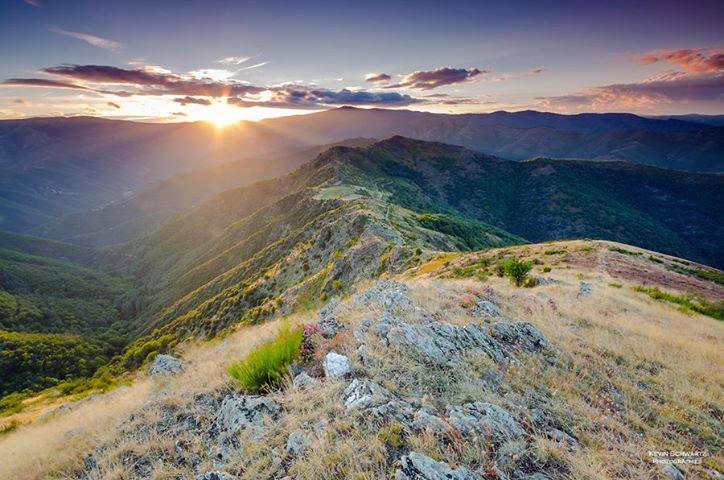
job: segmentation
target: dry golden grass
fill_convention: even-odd
[[[607,249],[609,244],[581,241],[503,249],[510,254],[541,259],[533,273],[538,275],[543,264],[554,267],[543,275],[563,283],[531,288],[516,288],[506,279],[491,276],[486,280],[428,278],[437,269],[446,268],[443,261],[424,268],[423,275],[406,275],[411,297],[437,320],[457,324],[481,320],[470,315],[470,308],[480,296],[494,300],[510,320],[531,322],[553,342],[556,356],[521,355],[518,362],[503,369],[500,387],[492,390],[479,380],[499,368],[488,358],[470,357],[457,368],[436,369],[420,364],[378,342],[368,342],[373,364],[365,366],[358,361],[352,330],[366,318],[376,318],[382,312],[345,303],[340,317],[351,327],[331,340],[317,340],[317,361],[330,349],[349,356],[359,374],[370,377],[394,393],[438,409],[470,401],[488,401],[503,406],[528,423],[531,404],[545,411],[580,440],[581,449],[565,449],[531,427],[527,442],[506,442],[496,453],[499,463],[524,457],[560,473],[560,479],[656,479],[658,469],[647,457],[647,450],[709,450],[705,465],[682,466],[688,478],[704,478],[704,468],[724,469],[721,458],[724,378],[723,323],[700,315],[689,315],[632,290],[633,283],[610,275],[595,262],[590,268],[567,265],[564,259],[573,252],[596,253],[595,248]],[[85,453],[102,443],[112,445],[89,475],[94,479],[130,478],[128,468],[119,460],[124,456],[142,457],[152,451],[174,448],[170,441],[153,432],[119,439],[118,427],[133,412],[143,412],[133,421],[151,423],[161,410],[142,407],[152,400],[192,413],[194,395],[230,387],[231,381],[225,369],[275,333],[280,322],[271,323],[242,329],[218,341],[188,345],[183,354],[188,370],[179,376],[154,381],[141,376],[132,385],[80,402],[76,408],[41,422],[24,426],[0,439],[0,478],[72,478]],[[486,471],[493,457],[489,445],[460,438],[443,442],[426,434],[391,434],[391,426],[368,424],[346,410],[341,401],[345,382],[324,380],[307,389],[286,388],[271,395],[285,410],[261,440],[244,431],[226,469],[244,478],[267,478],[278,468],[273,459],[283,455],[289,432],[303,430],[312,436],[308,454],[292,464],[288,473],[298,479],[368,479],[390,477],[389,456],[399,444],[441,460]],[[191,476],[191,472],[176,465],[159,462],[150,466],[156,479]],[[201,468],[214,468],[209,446],[190,436],[182,438],[207,455]],[[579,283],[583,278],[594,287],[589,298],[578,298]],[[309,316],[292,318],[298,324],[317,320]],[[411,315],[406,321],[423,321],[422,316]],[[565,255],[544,253],[565,248]],[[466,260],[457,256],[452,263]]]

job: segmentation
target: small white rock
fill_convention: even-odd
[[[295,377],[294,376],[293,382],[293,386],[297,388],[304,388],[313,384],[315,380],[311,377],[305,372],[302,372]]]
[[[334,352],[329,352],[326,356],[323,365],[325,376],[331,378],[343,378],[351,372],[351,368],[347,357],[343,355],[340,355]]]

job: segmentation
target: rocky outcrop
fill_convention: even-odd
[[[149,376],[162,376],[173,375],[182,372],[185,368],[183,362],[179,359],[170,355],[160,354],[155,357],[154,361],[150,367],[148,373]]]
[[[217,416],[216,423],[219,433],[228,437],[234,435],[242,430],[249,428],[253,429],[257,435],[263,434],[264,419],[274,419],[279,415],[281,408],[276,402],[264,396],[245,396],[227,395],[222,402]]]
[[[395,480],[482,480],[482,477],[476,474],[464,467],[454,469],[444,462],[438,462],[429,457],[412,451],[409,455],[403,456],[400,460],[400,465],[395,474]]]
[[[520,438],[525,433],[522,427],[508,411],[499,406],[483,402],[476,402],[447,408],[447,415],[451,424],[463,435],[479,434],[490,441],[499,443],[507,440]]]
[[[510,346],[517,347],[530,352],[538,351],[549,346],[548,340],[539,330],[529,323],[519,322],[509,322],[505,321],[496,323],[491,326],[491,335],[496,339]]]

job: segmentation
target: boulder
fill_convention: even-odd
[[[366,408],[374,406],[378,406],[387,403],[392,396],[385,388],[370,380],[366,380],[354,379],[347,387],[344,391],[344,401],[345,407],[349,410]]]
[[[316,381],[305,372],[301,372],[293,378],[293,386],[297,388],[305,388],[313,384]]]
[[[497,362],[502,361],[505,357],[503,350],[482,325],[474,324],[468,324],[460,327],[438,322],[431,322],[427,324],[400,324],[391,328],[387,334],[386,338],[389,345],[404,354],[428,364],[443,367],[452,366],[458,364],[458,355],[464,351],[479,353],[484,353]]]
[[[505,317],[500,308],[493,303],[487,300],[480,300],[473,308],[472,306],[471,312],[474,316],[481,317],[487,317],[491,318],[495,320],[505,320]]]
[[[286,446],[286,454],[293,457],[297,457],[305,453],[310,443],[310,439],[308,434],[301,430],[295,430],[289,435]]]
[[[457,406],[447,406],[447,414],[450,424],[457,429],[464,435],[478,434],[498,443],[508,440],[521,438],[524,434],[523,428],[508,411],[496,405],[483,402],[476,402]]]
[[[233,435],[244,429],[251,428],[255,430],[257,434],[261,434],[265,418],[275,418],[279,415],[281,408],[278,403],[265,396],[257,396],[253,395],[245,396],[241,396],[227,395],[223,400],[216,419],[216,426],[220,432],[228,436]]]
[[[671,480],[686,480],[686,478],[682,472],[675,465],[671,464],[663,464],[661,467],[661,471],[663,478]]]
[[[170,355],[160,354],[155,357],[153,364],[150,367],[148,372],[149,376],[160,376],[173,375],[182,372],[185,368],[183,362],[179,359]]]
[[[549,346],[548,340],[539,330],[529,323],[521,322],[511,322],[505,321],[496,323],[491,326],[491,335],[499,341],[504,343],[527,351],[534,352]]]
[[[347,357],[330,351],[326,356],[323,362],[323,368],[326,377],[333,378],[342,378],[351,373],[351,368]]]
[[[446,462],[438,462],[429,457],[412,451],[409,455],[403,456],[400,460],[400,466],[396,471],[395,480],[481,480],[483,478],[463,466],[453,470]]]
[[[413,430],[418,431],[423,431],[437,437],[445,437],[451,435],[454,430],[449,423],[438,416],[420,409],[414,413],[414,419],[412,425]]]

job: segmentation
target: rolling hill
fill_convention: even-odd
[[[165,188],[163,182],[179,174],[202,171],[233,162],[247,163],[249,175],[239,179],[245,182],[259,178],[265,166],[270,166],[269,175],[285,173],[298,166],[298,155],[306,150],[352,138],[385,138],[395,135],[459,145],[488,154],[514,160],[524,160],[541,156],[559,158],[626,160],[631,162],[687,171],[718,172],[724,170],[724,127],[677,119],[651,119],[628,114],[561,115],[532,111],[483,114],[447,115],[401,110],[342,108],[312,114],[243,123],[220,130],[202,123],[151,124],[86,117],[62,118],[42,118],[0,121],[0,229],[24,233],[49,233],[58,238],[70,238],[74,236],[53,224],[59,217],[114,205],[109,218],[119,216],[117,224],[99,226],[97,219],[89,219],[89,227],[72,218],[68,221],[83,228],[76,241],[91,244],[108,244],[132,238],[136,231],[146,232],[169,212],[127,223],[129,215],[119,214],[119,209],[137,212],[148,188]],[[232,168],[231,179],[242,171]],[[122,206],[130,199],[137,205]],[[98,232],[95,227],[115,232]],[[237,186],[221,182],[228,188]],[[290,164],[282,161],[291,156]]]

